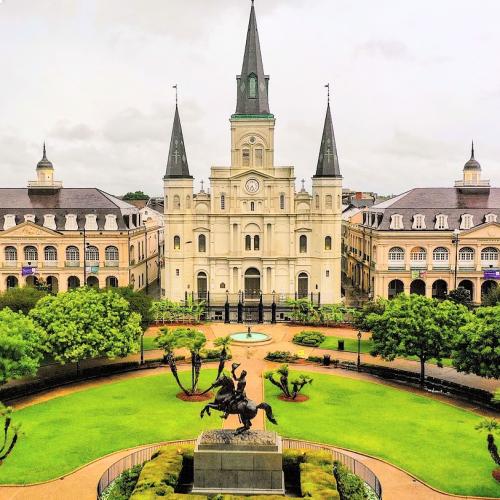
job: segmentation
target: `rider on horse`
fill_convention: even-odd
[[[239,402],[242,401],[248,402],[245,389],[246,387],[246,378],[247,372],[243,369],[239,377],[236,375],[235,370],[241,365],[237,363],[233,363],[231,371],[233,380],[237,382],[236,389],[233,390],[233,394],[228,399],[225,403],[225,413],[221,418],[227,419],[229,415],[232,408],[236,408]]]

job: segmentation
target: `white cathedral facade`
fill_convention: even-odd
[[[340,303],[341,297],[341,207],[342,184],[329,103],[327,109],[316,172],[312,179],[312,195],[304,190],[296,192],[293,166],[277,166],[274,162],[274,139],[275,117],[270,113],[268,97],[269,77],[264,73],[254,8],[252,4],[241,76],[237,76],[237,110],[231,117],[231,166],[212,166],[209,191],[195,192],[189,169],[178,109],[176,105],[168,162],[164,178],[165,210],[165,262],[163,283],[165,298],[177,301],[184,300],[187,294],[220,303],[231,294],[245,301],[255,301],[264,295],[281,298],[314,297],[324,304]]]

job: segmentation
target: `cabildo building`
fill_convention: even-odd
[[[269,77],[264,71],[254,8],[252,4],[241,73],[237,78],[237,96],[236,111],[231,117],[231,165],[211,167],[210,189],[194,192],[182,133],[179,111],[176,106],[168,160],[164,182],[165,204],[165,272],[163,281],[167,299],[182,300],[189,294],[218,304],[237,296],[245,303],[260,300],[283,300],[289,297],[311,297],[324,303],[338,303],[340,299],[341,202],[342,184],[330,109],[328,104],[316,172],[312,179],[312,195],[303,189],[296,193],[294,170],[292,166],[277,166],[274,162],[274,139],[275,117],[270,111],[268,96]]]
[[[479,304],[482,295],[497,284],[500,279],[499,260],[500,238],[500,188],[491,187],[488,180],[481,179],[481,167],[474,154],[472,145],[471,158],[464,165],[462,179],[455,182],[455,187],[435,188],[416,188],[364,210],[362,224],[345,223],[344,232],[344,269],[354,285],[370,296],[390,298],[399,293],[414,293],[443,299],[449,291],[461,286],[469,290],[472,300]]]

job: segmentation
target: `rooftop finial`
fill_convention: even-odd
[[[46,145],[44,140],[43,147],[43,158],[46,159]]]
[[[200,193],[204,193],[205,192],[204,189],[204,180],[202,179],[200,183],[201,184],[201,188]]]
[[[327,84],[325,84],[326,89],[327,87],[327,102],[329,105],[330,101],[330,85],[328,82]]]
[[[305,190],[305,179],[302,179],[301,181],[302,185],[302,189],[301,189],[303,193]]]
[[[254,0],[251,0],[251,3],[253,7],[254,5]]]
[[[175,101],[177,107],[178,101],[178,85],[176,84],[171,87],[175,89]]]
[[[471,154],[471,159],[474,159],[474,143],[472,139]]]

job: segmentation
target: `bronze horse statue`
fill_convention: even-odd
[[[277,424],[272,412],[271,406],[264,402],[257,405],[254,401],[250,400],[245,397],[241,399],[235,396],[235,389],[233,380],[224,374],[212,385],[212,388],[220,387],[215,396],[214,401],[206,405],[201,411],[200,416],[202,419],[206,412],[209,416],[211,409],[226,413],[222,418],[226,418],[228,414],[238,414],[240,421],[243,425],[236,430],[237,435],[249,430],[252,425],[251,420],[256,416],[259,409],[264,409],[267,419],[274,424]]]

